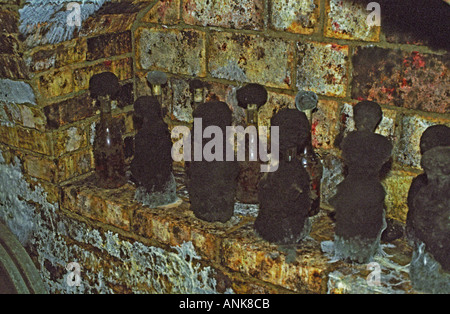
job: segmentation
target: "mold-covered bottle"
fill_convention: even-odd
[[[424,172],[413,179],[408,194],[407,202],[408,206],[408,212],[406,220],[406,235],[409,242],[414,248],[409,272],[413,288],[421,292],[446,294],[450,293],[450,261],[448,257],[450,253],[450,224],[444,223],[450,219],[450,197],[448,192],[450,188],[450,128],[445,125],[434,125],[427,128],[423,133],[420,140],[420,151],[422,155],[421,164]]]
[[[380,172],[382,167],[390,158],[393,146],[387,138],[374,132],[382,117],[382,112],[380,107],[377,103],[369,101],[362,101],[353,108],[356,130],[347,134],[342,143],[342,156],[348,169],[348,174],[345,178],[337,187],[337,192],[330,200],[330,204],[336,209],[336,219],[334,249],[335,258],[360,263],[368,263],[372,261],[374,256],[380,251],[381,235],[386,226],[384,204],[386,193],[380,181]]]
[[[173,203],[177,200],[175,179],[172,172],[172,162],[171,153],[172,143],[168,126],[164,121],[162,115],[161,105],[156,96],[141,96],[134,102],[134,118],[136,122],[139,121],[135,138],[135,154],[130,166],[132,180],[135,182],[137,187],[134,199],[149,207],[158,207]]]
[[[427,183],[418,191],[413,200],[415,211],[413,218],[414,234],[415,240],[414,249],[410,266],[410,276],[413,287],[417,290],[428,293],[433,293],[446,294],[450,293],[450,226],[449,222],[450,216],[450,146],[437,146],[423,153],[421,164],[427,176]]]
[[[215,157],[218,155],[226,156],[226,145],[214,145],[209,152],[209,156],[205,155],[205,150],[210,143],[210,140],[202,137],[198,138],[194,135],[192,139],[193,144],[192,147],[198,147],[203,157],[198,159],[194,158],[187,170],[188,180],[189,184],[187,186],[190,198],[191,208],[197,218],[210,222],[227,222],[233,216],[236,191],[236,178],[238,174],[238,163],[234,160],[227,161],[226,158]],[[200,123],[199,127],[203,134],[206,129],[215,129],[219,128],[220,132],[215,133],[214,141],[221,137],[220,143],[225,143],[226,139],[226,127],[231,126],[232,116],[232,112],[226,103],[218,101],[210,101],[199,105],[193,113],[195,123]]]
[[[415,216],[416,212],[413,200],[420,190],[428,184],[427,174],[424,172],[415,177],[411,183],[407,199],[408,210],[405,229],[406,235],[410,243],[416,242],[414,222],[417,220]],[[420,139],[420,152],[422,155],[429,150],[435,147],[442,146],[450,146],[450,127],[443,125],[434,125],[427,128],[423,133]]]
[[[307,141],[309,129],[309,123],[304,113],[294,109],[281,109],[271,120],[271,126],[279,128],[279,138],[280,158],[277,171],[265,173],[258,184],[259,211],[254,226],[256,233],[264,239],[270,242],[286,245],[297,244],[309,234],[311,225],[308,215],[311,203],[309,175],[302,166],[300,161],[296,156],[297,147],[303,147]]]

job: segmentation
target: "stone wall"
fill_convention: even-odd
[[[316,267],[325,264],[326,257],[318,255],[308,258],[297,257],[294,264],[286,262],[289,255],[254,238],[246,242],[252,219],[245,215],[234,225],[222,227],[205,225],[184,212],[162,215],[128,203],[129,191],[123,194],[80,187],[78,182],[88,178],[93,172],[93,141],[95,124],[99,119],[99,112],[89,95],[88,84],[91,75],[110,70],[119,77],[121,88],[113,113],[123,131],[128,161],[132,159],[134,129],[132,115],[134,98],[150,93],[145,77],[150,70],[162,70],[170,76],[162,98],[169,110],[165,120],[171,126],[192,124],[191,98],[188,83],[194,76],[208,83],[208,98],[226,101],[233,110],[234,123],[241,124],[245,114],[235,100],[236,90],[246,83],[260,83],[268,89],[269,99],[259,112],[261,124],[268,125],[274,112],[284,107],[293,107],[296,93],[299,89],[313,90],[320,97],[312,128],[314,146],[320,154],[325,168],[322,184],[322,199],[324,208],[343,177],[343,165],[334,139],[353,129],[352,106],[362,99],[373,99],[382,105],[384,118],[377,131],[392,140],[394,147],[392,170],[383,182],[387,192],[386,206],[388,216],[404,222],[407,213],[406,198],[411,180],[420,172],[419,138],[426,127],[435,124],[450,124],[448,101],[448,50],[436,48],[413,34],[390,27],[369,27],[365,21],[369,13],[360,1],[314,0],[259,0],[255,1],[157,0],[88,1],[81,6],[82,26],[68,29],[66,23],[67,1],[51,1],[53,15],[46,17],[41,1],[0,0],[0,147],[4,157],[1,169],[22,188],[10,188],[1,195],[0,217],[14,226],[28,219],[32,225],[17,230],[16,236],[28,235],[23,240],[52,292],[162,292],[193,291],[192,286],[205,288],[201,291],[270,292],[327,292],[327,276],[337,268]],[[77,289],[64,285],[67,274],[64,266],[76,260],[84,266],[85,285]],[[188,283],[181,287],[172,279],[180,274],[160,267],[178,261]],[[39,189],[13,212],[7,205],[10,199],[22,200],[19,191],[35,191]],[[144,260],[156,260],[125,279],[125,272]],[[201,273],[204,282],[191,283]],[[175,165],[177,170],[184,170],[181,162]],[[317,241],[331,238],[318,235]],[[185,269],[196,270],[188,274]]]

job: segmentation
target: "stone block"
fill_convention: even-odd
[[[30,184],[31,189],[36,189],[34,188],[40,187],[44,190],[47,202],[52,203],[58,203],[60,200],[60,188],[55,184],[45,180],[39,179],[35,177],[26,181]]]
[[[13,126],[9,126],[2,123],[0,123],[0,142],[4,144],[13,146],[17,147],[18,145],[17,129]]]
[[[382,23],[382,31],[386,38],[387,42],[398,44],[404,44],[426,46],[436,51],[441,50],[449,50],[448,31],[450,26],[448,15],[448,6],[450,2],[448,0],[440,1],[425,1],[417,2],[415,6],[411,6],[409,2],[384,0],[379,2],[381,7]]]
[[[152,95],[151,94],[151,89],[147,80],[147,76],[148,72],[146,71],[140,70],[136,70],[135,75],[136,99],[142,96]]]
[[[64,130],[60,130],[53,134],[54,151],[54,155],[57,157],[63,155],[63,154],[72,152],[87,146],[88,142],[89,133],[90,125],[76,125],[68,128]]]
[[[326,22],[324,28],[324,36],[329,37],[343,39],[370,41],[379,41],[380,31],[381,27],[373,25],[374,26],[369,25],[366,21],[369,15],[373,11],[369,10],[366,10],[367,3],[353,0],[352,1],[328,0],[326,3]]]
[[[38,72],[62,67],[71,64],[81,62],[86,60],[86,55],[87,47],[85,38],[78,38],[73,40],[54,45],[46,46],[25,55],[25,61],[31,72]]]
[[[0,101],[0,123],[10,126],[16,125],[20,125],[29,128],[36,129],[40,131],[45,131],[46,119],[41,110],[41,109],[29,105],[23,104],[17,104],[13,103],[5,104]]]
[[[391,170],[387,177],[382,181],[383,186],[386,192],[385,203],[386,211],[386,215],[391,218],[393,218],[406,224],[406,216],[408,211],[407,198],[410,186],[412,181],[417,174],[415,173],[398,170]]]
[[[49,156],[51,156],[53,152],[52,147],[53,146],[52,141],[52,137],[51,133],[47,132],[42,132],[37,130],[19,127],[17,125],[18,147],[23,148],[31,151]]]
[[[387,43],[388,42],[398,44],[406,44],[420,46],[426,46],[427,44],[427,40],[423,38],[418,38],[412,33],[404,32],[392,29],[393,28],[386,27],[388,28],[383,28],[383,32],[385,35]]]
[[[291,1],[275,0],[270,2],[270,10],[271,14],[270,16],[271,22],[270,24],[272,29],[280,31],[285,31],[302,34],[311,34],[317,31],[319,24],[319,1],[315,0],[295,0]]]
[[[143,207],[132,200],[136,189],[129,183],[116,190],[98,189],[91,177],[84,181],[62,187],[61,208],[76,214],[58,221],[61,232],[74,243],[85,248],[83,256],[91,256],[80,261],[86,271],[97,272],[105,268],[105,282],[114,284],[113,291],[147,291],[162,290],[147,285],[149,279],[158,276],[158,282],[167,292],[181,281],[167,280],[166,274],[179,275],[187,260],[189,269],[188,274],[201,275],[203,279],[210,276],[208,269],[213,271],[214,289],[221,293],[231,286],[234,293],[344,293],[348,292],[359,293],[413,293],[407,274],[398,267],[409,264],[411,251],[402,240],[396,241],[392,246],[385,248],[387,256],[376,256],[381,266],[381,286],[372,287],[367,280],[369,273],[368,265],[357,265],[334,260],[330,253],[322,243],[334,239],[334,224],[325,209],[314,219],[310,237],[295,246],[281,246],[269,243],[258,237],[253,230],[253,217],[237,214],[228,223],[209,223],[196,219],[186,200],[160,208]],[[137,269],[150,274],[137,284],[133,277],[122,276],[124,271],[134,275]],[[116,227],[128,232],[117,236]],[[79,215],[83,217],[83,224],[74,220]],[[175,291],[185,291],[184,285]],[[91,228],[93,220],[97,228]],[[118,282],[126,287],[120,289]],[[97,256],[92,259],[93,251]],[[138,273],[140,279],[144,275]]]
[[[165,88],[165,98],[166,104],[171,104],[170,111],[173,119],[180,121],[191,123],[193,122],[192,111],[193,113],[192,104],[192,97],[191,93],[189,89],[189,82],[186,80],[175,78],[170,78],[168,84],[167,88]]]
[[[85,148],[69,154],[64,155],[58,159],[57,168],[57,176],[58,182],[63,182],[88,173],[94,169],[94,161],[93,154],[91,148]]]
[[[84,2],[80,3],[80,13],[81,27],[72,27],[66,23],[66,18],[68,17],[66,4],[57,1],[53,1],[43,4],[43,3],[27,1],[21,9],[21,22],[20,29],[24,38],[23,40],[26,45],[30,47],[34,47],[64,42],[74,38],[90,36],[93,34],[98,35],[103,33],[124,31],[130,28],[136,17],[138,10],[149,3],[141,1],[136,3],[126,2],[116,3],[118,2],[106,1],[99,3],[98,1]]]
[[[135,131],[133,119],[133,111],[129,111],[120,115],[122,116],[121,118],[123,121],[124,128],[123,130],[123,134],[129,134],[134,132]]]
[[[312,143],[314,148],[329,149],[333,147],[334,141],[337,135],[338,131],[338,116],[337,114],[339,106],[338,102],[330,100],[319,100],[317,107],[317,111],[313,114],[313,118],[311,127]]]
[[[282,247],[278,247],[260,239],[255,234],[251,224],[248,227],[241,228],[226,238],[222,241],[222,263],[232,270],[257,279],[300,293],[324,293],[326,289],[327,272],[330,265],[326,257],[318,250],[319,242],[311,241],[304,241],[300,247],[288,249],[284,252]]]
[[[233,81],[257,83],[271,87],[284,88],[290,88],[292,84],[293,47],[291,43],[282,39],[274,38],[270,38],[258,35],[229,33],[225,32],[214,32],[211,36],[211,42],[209,48],[209,63],[208,63],[210,74],[214,77]]]
[[[18,53],[19,51],[19,43],[16,38],[12,35],[2,34],[0,34],[0,54],[5,54],[14,55]]]
[[[396,259],[401,255],[402,259],[407,258],[408,262],[400,264],[396,261],[387,260],[388,264],[394,262],[392,265],[396,265],[396,268],[390,267],[386,268],[381,264],[386,260],[376,259],[375,264],[354,264],[350,266],[345,266],[334,271],[329,274],[327,294],[383,294],[387,295],[392,294],[418,294],[412,287],[408,272],[400,271],[400,267],[407,267],[408,263],[411,259],[411,253],[409,247],[396,241],[395,245],[400,247],[405,250],[405,253],[399,252],[401,249],[395,249]],[[374,280],[375,270],[379,268],[380,272],[379,282],[374,281],[369,284],[369,279]],[[382,248],[389,255],[392,249],[388,248]]]
[[[117,59],[119,60],[109,61],[109,60],[91,65],[82,68],[78,68],[73,71],[74,91],[78,91],[85,90],[89,89],[89,80],[93,75],[98,74],[102,72],[109,71],[113,73],[118,77],[119,81],[127,80],[133,77],[133,67],[132,58]]]
[[[219,249],[218,243],[220,242],[220,238],[224,236],[226,228],[211,224],[206,224],[194,217],[194,216],[187,203],[177,205],[176,211],[167,206],[166,208],[152,209],[147,209],[140,208],[135,211],[132,222],[132,230],[140,235],[157,240],[161,243],[172,246],[179,245],[184,242],[192,242],[196,250],[201,256],[205,257],[209,260],[213,261],[218,259],[216,254]]]
[[[119,32],[132,29],[130,28],[134,22],[136,18],[136,13],[126,14],[125,12],[122,14],[96,14],[90,17],[85,21],[84,21],[81,29],[78,35],[83,37],[103,34]]]
[[[142,19],[143,22],[171,25],[179,22],[181,16],[180,11],[180,0],[161,0],[156,3]]]
[[[119,81],[125,81],[131,79],[133,76],[133,59],[130,57],[126,57],[128,58],[123,58],[118,60],[112,61],[105,61],[104,64],[107,68],[111,68],[108,70],[112,72],[119,78]]]
[[[450,78],[448,71],[450,60],[447,55],[436,55],[373,47],[361,47],[356,49],[352,58],[353,66],[352,99],[367,99],[376,101],[382,104],[388,104],[401,107],[432,112],[449,113],[448,92],[448,87],[450,83]]]
[[[19,57],[15,55],[0,55],[0,78],[8,78],[14,80],[25,80],[29,79],[29,73],[24,61]]]
[[[446,117],[438,118],[440,117],[429,117],[418,115],[404,115],[401,120],[401,132],[398,141],[394,147],[393,155],[396,161],[404,165],[417,168],[421,168],[420,139],[423,132],[430,126],[437,124],[444,124],[450,127],[450,118]]]
[[[57,180],[57,166],[54,160],[49,158],[32,156],[30,155],[24,155],[22,159],[23,159],[24,170],[28,175],[32,177],[41,179],[50,182],[55,183]]]
[[[17,33],[19,32],[18,27],[19,14],[16,12],[9,10],[3,10],[1,11],[0,12],[0,23],[1,27],[0,30],[1,32],[10,34]]]
[[[174,120],[189,123],[193,123],[193,119],[192,115],[193,111],[192,106],[192,96],[189,87],[189,80],[175,77],[169,78],[167,86],[163,88],[163,103],[169,110],[171,115],[171,119]],[[231,87],[225,84],[206,82],[205,93],[205,101],[216,100],[225,101],[234,111],[233,102],[231,99]],[[144,95],[150,93],[144,76],[138,84],[138,89],[140,85],[141,93]]]
[[[110,225],[126,230],[130,230],[131,218],[132,212],[136,204],[133,203],[133,196],[130,192],[128,185],[114,190],[103,190],[91,185],[82,186],[78,185],[70,185],[63,188],[62,193],[62,207],[73,212],[94,220]]]
[[[6,78],[4,79],[0,79],[0,102],[7,105],[14,104],[25,104],[36,105],[36,99],[34,91],[32,87],[27,83],[23,81],[16,81]]]
[[[138,66],[146,70],[160,70],[166,72],[196,76],[202,76],[206,75],[205,34],[197,30],[189,29],[182,30],[172,29],[144,28],[138,30],[136,36],[138,44],[137,52],[138,54]]]
[[[56,67],[56,53],[54,49],[42,49],[25,56],[25,61],[30,71],[34,72],[38,72],[52,69]]]
[[[265,283],[260,281],[254,280],[247,276],[244,277],[234,272],[230,272],[228,276],[233,290],[237,294],[255,294],[253,295],[262,294],[279,294],[284,292],[289,293],[289,291],[283,291],[283,289]],[[258,301],[258,307],[260,302]]]
[[[40,108],[36,108],[32,106],[22,105],[18,105],[19,111],[20,109],[21,118],[19,123],[23,126],[29,128],[36,129],[40,131],[44,131],[45,130],[46,122],[47,122],[45,117],[41,109]]]
[[[381,134],[382,135],[386,137],[393,143],[397,142],[397,116],[399,115],[398,111],[385,108],[382,108],[383,116],[383,117],[375,131],[375,133]]]
[[[58,68],[70,64],[81,62],[86,60],[86,55],[87,47],[86,38],[78,38],[71,41],[60,44],[56,46],[55,53],[56,59],[55,63],[55,67]]]
[[[43,108],[43,111],[47,119],[47,127],[50,129],[56,129],[62,126],[72,122],[79,121],[84,119],[95,115],[97,108],[96,108],[94,100],[90,97],[89,92],[85,92],[85,93],[63,101],[51,104]]]
[[[89,61],[121,55],[132,51],[132,46],[131,31],[126,31],[118,33],[105,34],[93,37],[87,39],[87,60]]]
[[[20,5],[20,2],[22,1],[18,0],[0,0],[0,4],[5,4],[16,5]]]
[[[66,67],[63,68],[52,70],[43,73],[36,77],[37,84],[38,90],[42,98],[51,98],[65,95],[73,91],[74,87],[73,82],[73,73],[72,69]]]
[[[297,49],[298,58],[296,70],[297,74],[297,86],[299,90],[306,90],[313,91],[318,94],[330,96],[342,97],[346,97],[348,78],[348,46],[342,45],[312,42],[298,42]]]
[[[216,1],[194,0],[183,1],[182,14],[185,24],[208,26],[215,26],[228,28],[243,29],[262,30],[264,26],[264,1],[260,0],[246,0],[238,1],[228,0]]]

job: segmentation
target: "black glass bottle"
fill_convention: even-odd
[[[303,166],[310,176],[311,200],[312,202],[309,216],[313,216],[319,213],[320,209],[320,190],[323,171],[323,166],[319,157],[314,150],[312,143],[312,134],[310,131],[308,138],[304,146],[300,148],[299,157]],[[300,111],[304,112],[309,122],[310,126],[312,126],[313,121],[312,117],[313,113],[317,106],[318,98],[314,92],[308,91],[300,91],[296,97],[296,106]]]
[[[125,163],[123,143],[122,132],[117,122],[113,119],[111,111],[111,99],[116,94],[119,89],[119,84],[118,79],[112,72],[105,72],[93,76],[90,81],[90,91],[91,97],[95,99],[100,109],[100,121],[96,124],[94,142],[94,156],[95,168],[97,179],[97,183],[100,187],[107,188],[118,188],[127,182],[125,171]]]
[[[251,83],[237,90],[236,97],[239,106],[245,109],[246,113],[246,121],[247,127],[252,127],[256,128],[256,134],[250,132],[248,137],[245,138],[245,151],[246,153],[245,160],[239,162],[240,169],[238,179],[238,184],[236,198],[239,202],[247,204],[254,204],[258,203],[258,184],[262,176],[261,167],[262,162],[258,155],[258,109],[266,103],[268,96],[266,89],[262,85]]]

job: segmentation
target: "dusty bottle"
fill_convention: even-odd
[[[319,157],[314,150],[312,143],[312,135],[309,131],[309,135],[304,147],[300,148],[299,155],[302,165],[308,173],[310,177],[311,201],[311,208],[309,212],[309,217],[316,215],[320,210],[320,188],[323,171],[323,167]],[[305,113],[311,126],[312,124],[312,114],[317,105],[318,99],[317,95],[313,92],[305,91],[300,91],[296,97],[296,105],[299,110]]]
[[[310,179],[308,174],[297,157],[297,147],[303,147],[308,137],[309,129],[309,123],[305,114],[295,109],[282,108],[271,119],[271,126],[279,127],[279,138],[280,158],[277,170],[266,174],[262,177],[258,185],[259,212],[254,225],[256,233],[269,242],[288,245],[297,244],[310,233],[310,220],[308,216],[311,202],[310,195]]]
[[[121,186],[127,182],[125,171],[125,166],[122,133],[119,126],[112,117],[111,108],[111,98],[118,89],[118,81],[116,76],[109,72],[105,72],[92,77],[90,83],[91,97],[96,98],[98,104],[101,112],[99,123],[96,124],[94,142],[94,158],[96,174],[99,186],[105,188],[116,188]]]

